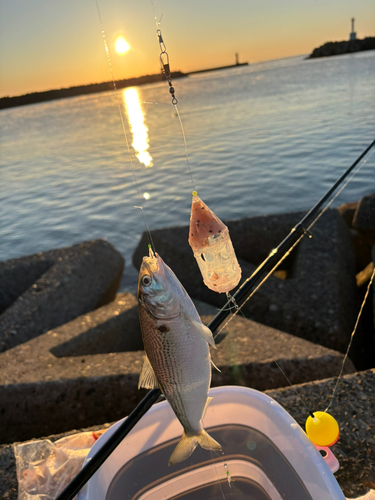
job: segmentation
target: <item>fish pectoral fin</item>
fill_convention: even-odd
[[[201,336],[205,339],[207,343],[216,349],[216,345],[214,340],[213,335],[210,329],[202,323],[195,320],[191,320],[195,329],[196,329]]]
[[[160,386],[153,369],[146,354],[144,361],[143,366],[141,371],[138,385],[138,389],[142,388],[151,389],[155,389],[160,388]]]

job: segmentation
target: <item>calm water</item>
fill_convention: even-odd
[[[134,205],[144,205],[150,229],[188,223],[191,187],[178,120],[171,105],[166,83],[139,87],[136,92],[102,93],[0,111],[0,259],[8,259],[97,238],[108,238],[126,257],[126,270],[122,286],[124,290],[135,290],[137,275],[132,268],[131,257],[144,229],[141,213]],[[350,165],[375,136],[375,51],[307,62],[300,57],[252,65],[248,67],[197,75],[174,82],[186,134],[195,183],[199,194],[222,219],[307,209],[315,202],[346,167]],[[375,191],[375,153],[340,196],[335,204],[356,200],[365,194]],[[152,156],[152,168],[141,164],[131,146],[141,201],[137,195],[116,101],[118,97],[127,109],[126,126],[130,143],[134,140],[128,124],[131,120],[137,143],[149,144],[144,154],[146,164]]]

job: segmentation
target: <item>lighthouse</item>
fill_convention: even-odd
[[[356,40],[356,32],[354,30],[354,26],[355,18],[352,18],[351,21],[351,26],[350,41],[352,41]]]

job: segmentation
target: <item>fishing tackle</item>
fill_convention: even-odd
[[[151,389],[137,406],[108,439],[100,449],[83,467],[77,475],[59,495],[55,500],[72,500],[77,493],[83,488],[88,481],[145,414],[158,400],[161,394],[160,389]],[[296,239],[300,240],[304,233],[298,237],[302,227],[309,222],[315,217],[315,222],[321,215],[316,215],[318,211],[323,204],[342,182],[354,169],[368,152],[375,146],[375,139],[372,142],[355,161],[340,177],[333,185],[279,245],[275,250],[258,268],[236,293],[233,298],[238,302],[243,302],[254,286],[259,286],[259,283],[266,281],[265,275],[270,276],[266,272],[272,271],[276,261],[280,260],[280,253],[286,253],[286,249],[292,247],[295,243]],[[212,332],[219,328],[231,311],[229,308],[223,307],[210,322],[208,326]],[[372,276],[371,283],[375,276]]]
[[[326,463],[330,468],[332,472],[336,472],[339,468],[339,463],[337,459],[330,449],[338,440],[340,435],[338,423],[332,416],[326,412],[317,411],[307,418],[305,425],[306,434],[318,450],[325,460]]]
[[[316,445],[323,447],[328,447],[332,446],[336,443],[339,438],[339,426],[336,420],[329,414],[325,412],[318,411],[313,413],[314,417],[310,416],[307,419],[305,425],[306,433],[310,440]]]
[[[169,85],[169,89],[179,122],[184,142],[185,152],[189,173],[193,188],[189,238],[189,243],[192,249],[206,286],[213,291],[220,293],[229,293],[239,282],[241,278],[241,270],[237,260],[229,234],[228,229],[197,195],[195,187],[188,154],[186,138],[181,118],[177,106],[178,101],[175,95],[175,90],[172,84],[169,59],[158,21],[156,21],[158,39],[160,50],[161,69]],[[230,298],[232,302],[236,305],[235,301]]]
[[[193,191],[189,235],[189,243],[192,249],[197,262],[205,284],[208,288],[218,293],[229,292],[238,284],[241,278],[241,269],[238,263],[230,237],[228,228],[224,224],[197,195],[197,191]]]
[[[227,463],[224,463],[224,465],[226,477],[229,487],[231,487],[231,484],[233,480],[228,469]]]

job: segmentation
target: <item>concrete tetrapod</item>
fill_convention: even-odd
[[[244,307],[243,311],[248,318],[336,350],[345,352],[358,310],[358,299],[355,278],[355,263],[350,233],[337,210],[328,210],[313,228],[313,237],[304,239],[282,264],[280,273],[276,276],[271,276]],[[303,213],[286,214],[249,218],[228,222],[231,238],[245,278],[249,277],[301,218]],[[222,308],[226,301],[225,295],[212,292],[205,287],[186,239],[186,226],[152,231],[156,248],[164,260],[173,270],[191,297],[201,300]],[[146,242],[145,233],[133,256],[133,263],[137,269],[140,264]]]
[[[138,380],[144,356],[139,325],[137,301],[133,294],[119,294],[113,302],[12,349],[0,354],[0,443],[34,438],[71,429],[115,420],[129,414],[147,391],[138,391]],[[213,386],[229,384],[246,385],[261,390],[284,386],[288,383],[273,361],[277,360],[290,379],[294,383],[332,376],[338,372],[343,358],[342,354],[263,325],[238,317],[217,337],[218,350],[212,350],[212,359],[222,372],[213,370]],[[214,309],[198,303],[198,311],[212,313]],[[349,360],[346,366],[347,373],[355,370]],[[207,324],[213,316],[203,316],[203,321]]]
[[[53,250],[16,259],[0,262],[0,352],[20,344],[113,300],[119,286],[124,266],[124,258],[108,241],[96,240],[78,244],[66,248]]]

